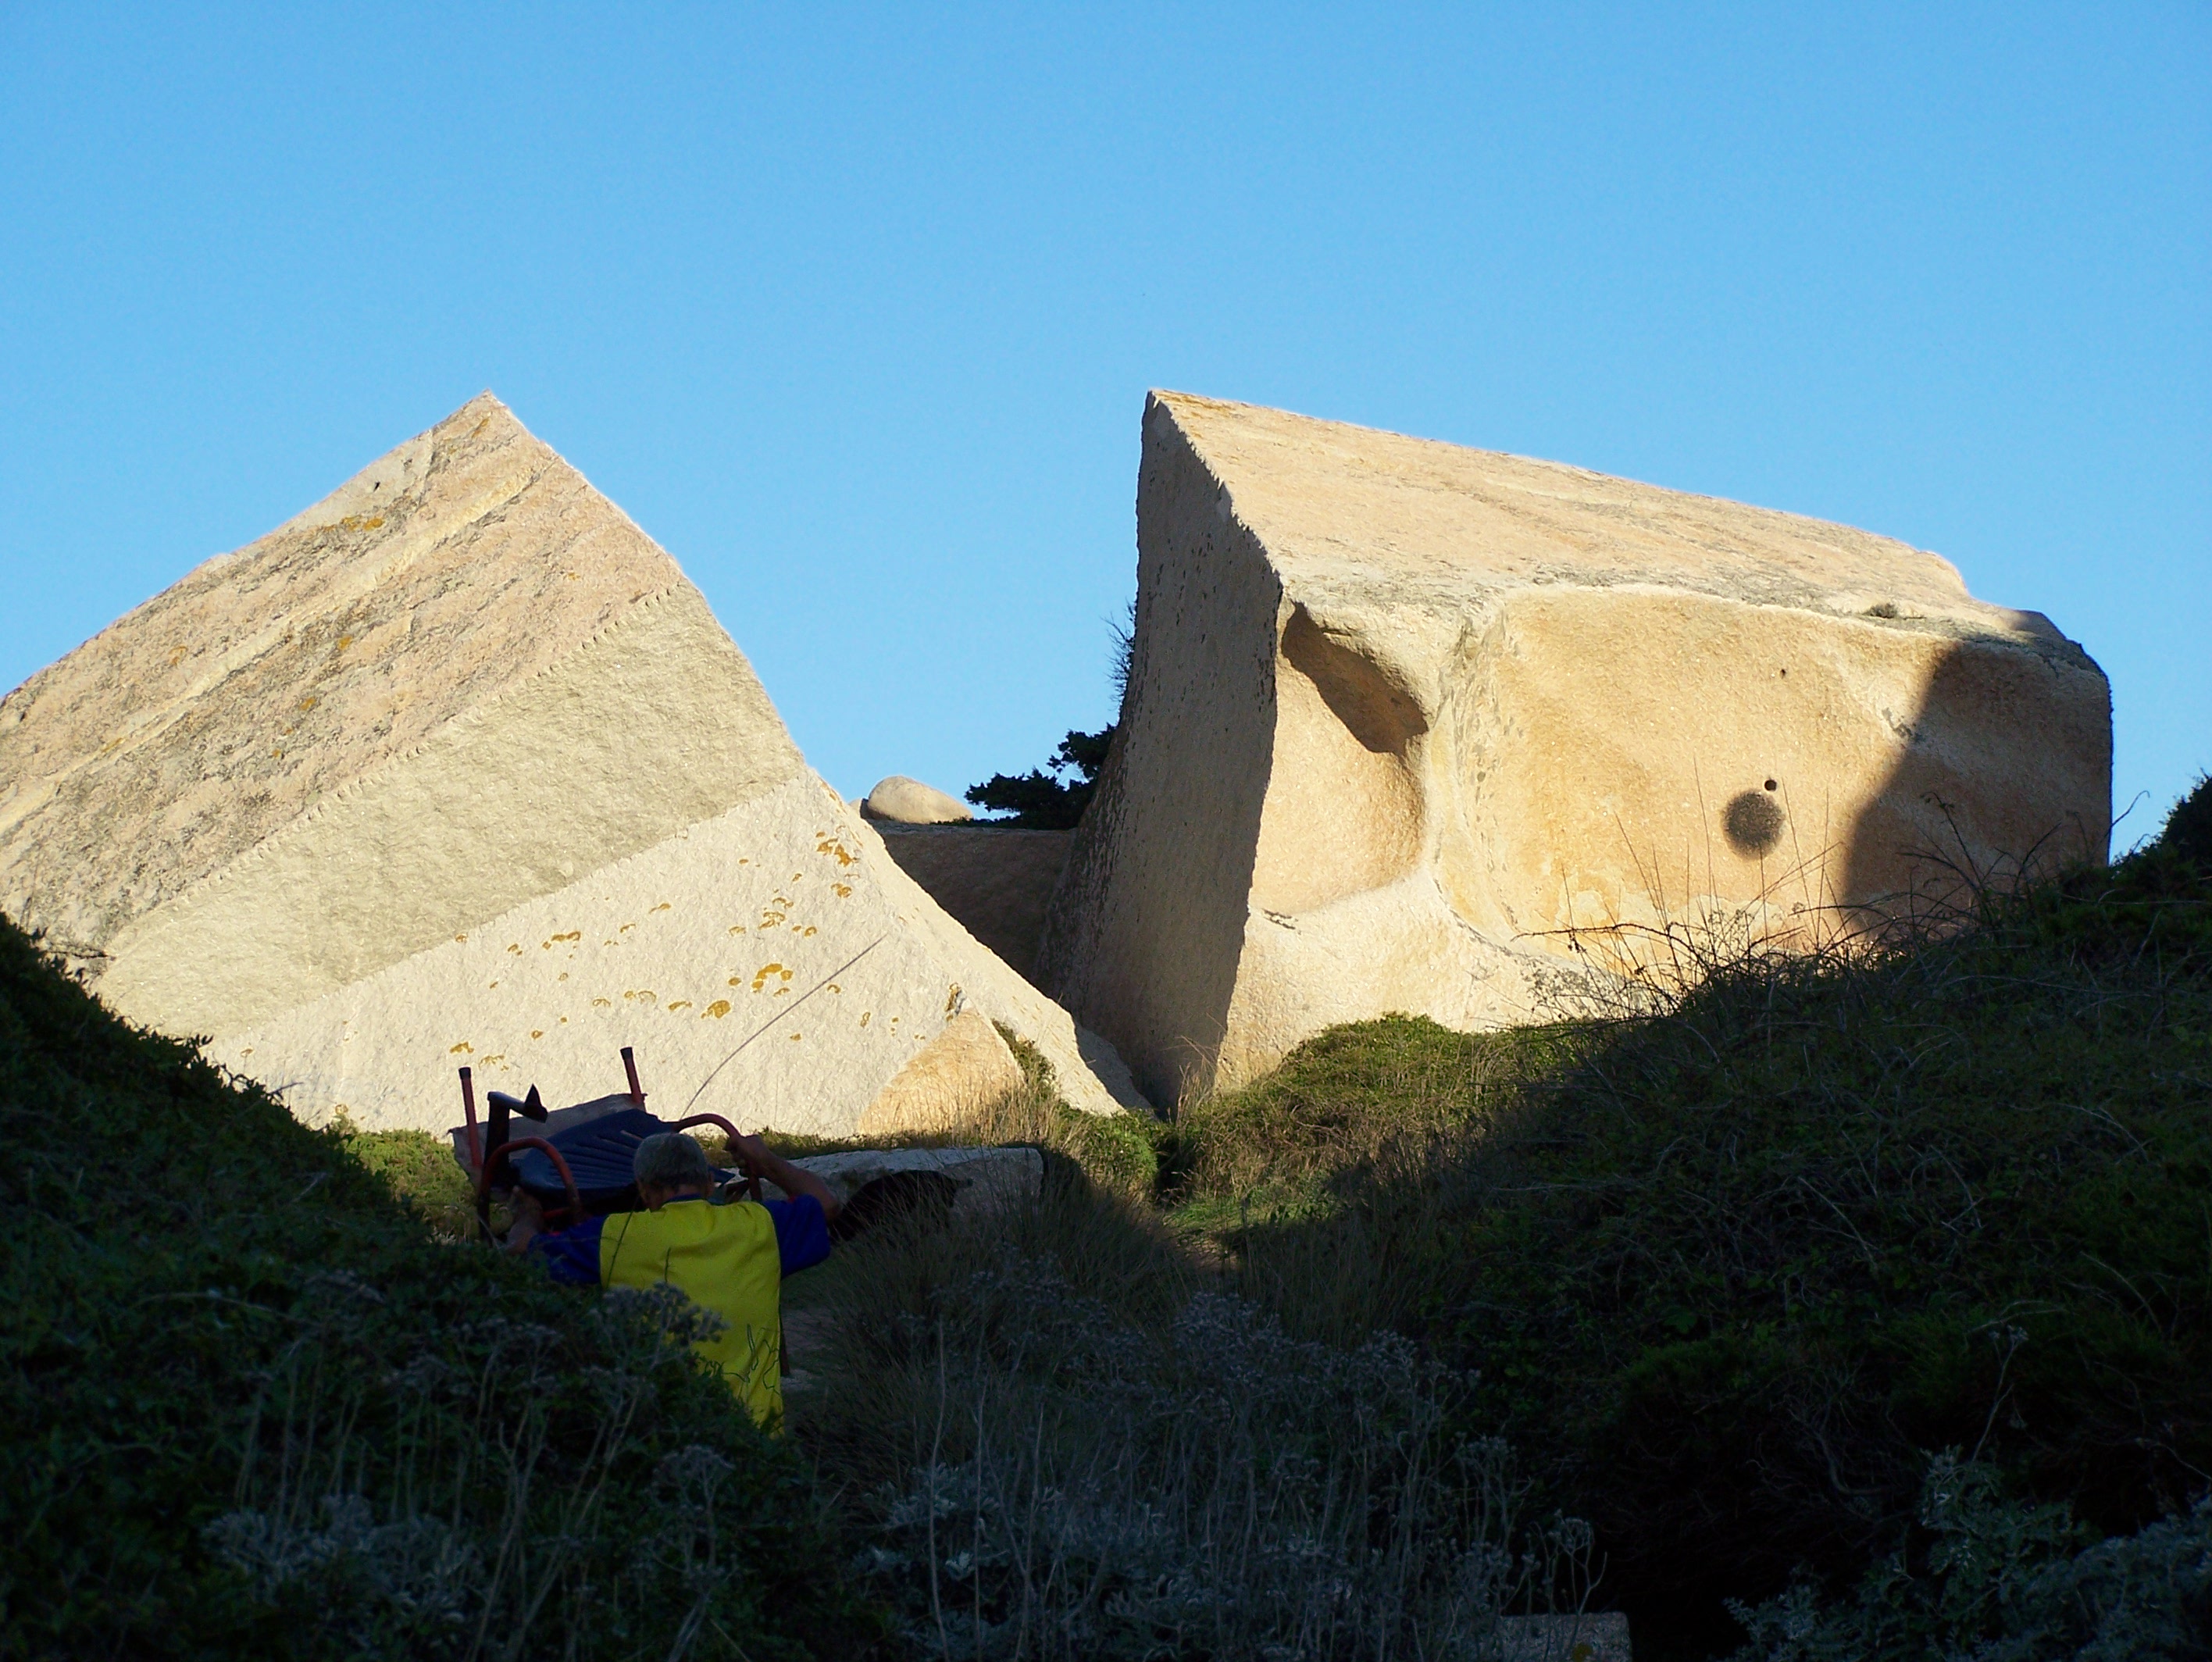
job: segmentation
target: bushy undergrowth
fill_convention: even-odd
[[[2163,824],[2158,842],[2166,855],[2189,861],[2200,867],[2212,867],[2212,775],[2201,775],[2193,788],[2176,803]]]
[[[0,1655],[647,1657],[863,1653],[872,1629],[846,1585],[805,1471],[791,1451],[769,1443],[678,1343],[692,1315],[653,1301],[580,1298],[491,1253],[442,1246],[334,1134],[305,1130],[265,1095],[222,1079],[189,1047],[129,1028],[48,965],[12,925],[0,922],[0,1194],[10,1222],[0,1289],[0,1499],[9,1535],[0,1564]]]
[[[348,1152],[366,1169],[382,1177],[392,1190],[412,1205],[437,1239],[456,1242],[472,1240],[478,1234],[471,1184],[454,1157],[448,1138],[410,1129],[361,1133],[342,1120],[336,1127]]]
[[[942,1658],[1470,1658],[1497,1654],[1500,1608],[1574,1584],[1588,1532],[1569,1523],[1513,1543],[1519,1488],[1502,1444],[1454,1439],[1447,1426],[1457,1381],[1401,1337],[1383,1332],[1350,1350],[1295,1339],[1251,1303],[1228,1294],[1140,1213],[1091,1188],[1068,1185],[1018,1210],[962,1228],[868,1236],[848,1247],[834,1295],[812,1307],[831,1339],[793,1409],[800,1432],[866,1533],[857,1570],[893,1603],[914,1652]]]
[[[2212,1465],[2212,885],[2195,864],[2163,847],[2116,867],[2045,884],[1948,937],[1821,957],[1740,957],[1660,1015],[1506,1034],[1467,1035],[1399,1018],[1323,1034],[1255,1088],[1187,1111],[1164,1154],[1182,1217],[1230,1252],[1245,1289],[1305,1334],[1349,1340],[1365,1321],[1400,1326],[1448,1364],[1476,1372],[1464,1422],[1522,1448],[1545,1500],[1595,1520],[1612,1591],[1652,1627],[1714,1634],[1722,1596],[1766,1597],[1801,1567],[1846,1583],[1910,1528],[1928,1450],[1957,1447],[1999,1472],[2025,1497],[2070,1501],[2095,1529],[2125,1532],[2189,1504]]]
[[[2063,1503],[2030,1504],[2007,1496],[1997,1473],[1946,1454],[1935,1459],[1923,1487],[1913,1539],[1869,1569],[1852,1598],[1824,1604],[1816,1587],[1803,1582],[1756,1609],[1735,1602],[1732,1611],[1751,1638],[1732,1662],[2185,1662],[2203,1657],[2212,1637],[2212,1498],[2200,1499],[2187,1514],[2158,1519],[2135,1534],[2094,1541]]]

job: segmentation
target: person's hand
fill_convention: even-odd
[[[746,1175],[757,1178],[767,1174],[769,1162],[773,1157],[761,1137],[756,1135],[739,1134],[730,1142],[730,1148]]]

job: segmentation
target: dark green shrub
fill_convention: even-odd
[[[679,1344],[689,1308],[568,1294],[490,1252],[441,1244],[335,1133],[307,1131],[260,1091],[225,1080],[190,1047],[129,1028],[51,967],[14,926],[0,920],[0,1194],[10,1224],[0,1271],[0,1501],[9,1531],[0,1567],[0,1655],[696,1657],[864,1653],[872,1621],[846,1590],[807,1477],[790,1450],[769,1442]]]
[[[1109,753],[1115,729],[1110,726],[1093,734],[1071,731],[1066,735],[1044,769],[1033,769],[1024,775],[994,774],[990,779],[969,788],[964,795],[969,802],[1008,817],[991,822],[1026,828],[1070,829],[1079,822]]]
[[[2008,1499],[1996,1472],[1945,1455],[1934,1461],[1923,1488],[1913,1540],[1869,1569],[1851,1600],[1826,1603],[1807,1582],[1755,1609],[1732,1602],[1731,1610],[1752,1638],[1732,1662],[2185,1662],[2212,1653],[2212,1500],[2201,1501],[2190,1513],[2156,1520],[2134,1534],[2093,1541],[2063,1504],[2030,1505]]]
[[[2160,843],[2165,849],[2201,868],[2212,868],[2212,774],[2201,777],[2193,788],[2175,804],[2163,826]]]
[[[2212,1461],[2212,880],[2157,848],[2112,870],[2084,871],[2000,906],[1973,930],[1869,956],[1741,960],[1661,1016],[1512,1035],[1461,1035],[1401,1018],[1324,1034],[1258,1087],[1186,1113],[1167,1154],[1182,1216],[1230,1249],[1245,1288],[1304,1331],[1348,1336],[1360,1314],[1419,1334],[1443,1360],[1477,1371],[1466,1424],[1512,1441],[1539,1479],[1540,1501],[1593,1519],[1610,1568],[1605,1588],[1652,1629],[1726,1642],[1720,1598],[1769,1596],[1802,1565],[1830,1580],[1855,1577],[1910,1524],[1928,1449],[1969,1449],[2033,1498],[2069,1501],[2094,1528],[2124,1532],[2189,1503]]]

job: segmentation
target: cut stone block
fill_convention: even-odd
[[[808,769],[748,663],[668,555],[488,394],[374,464],[323,502],[246,548],[210,561],[0,701],[0,906],[66,954],[122,1015],[207,1042],[211,1057],[264,1083],[312,1122],[343,1109],[360,1125],[444,1129],[457,1119],[456,1065],[472,1065],[479,1086],[569,1099],[620,1083],[618,1047],[636,1047],[654,1112],[717,1111],[744,1125],[849,1136],[884,1089],[963,1011],[1007,1027],[1047,1055],[1071,1104],[1097,1113],[1136,1100],[1115,1058],[948,918],[889,858],[873,830]]]
[[[954,1216],[972,1216],[1038,1197],[1044,1168],[1041,1152],[1033,1147],[867,1149],[806,1157],[793,1162],[820,1177],[843,1205],[871,1185],[897,1180],[914,1174],[944,1178],[952,1185],[951,1211]],[[773,1184],[763,1184],[763,1192],[773,1198],[781,1194]]]
[[[1155,1101],[1246,1080],[1325,1026],[1402,1010],[1466,1030],[1570,1013],[1594,992],[1593,964],[1615,967],[1669,926],[1739,930],[1786,943],[1955,895],[1963,867],[1987,873],[2105,856],[2110,818],[2110,696],[2102,672],[2043,616],[1977,602],[1943,559],[1864,531],[1538,462],[1173,393],[1147,401],[1139,493],[1139,597],[1133,663],[1115,742],[1046,921],[1036,980],[1118,1046]]]
[[[964,1010],[954,1016],[932,1041],[908,1058],[898,1072],[876,1095],[856,1130],[863,1137],[907,1128],[939,1130],[966,1113],[982,1108],[993,1100],[1023,1089],[1025,1080],[1018,1062],[994,1025],[975,1010]]]
[[[973,826],[915,827],[878,825],[891,856],[943,908],[1010,966],[1026,975],[1032,974],[1048,906],[1066,861],[1073,834],[1070,831]]]

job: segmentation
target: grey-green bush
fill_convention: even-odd
[[[1927,1538],[1881,1560],[1866,1574],[1853,1600],[1824,1604],[1809,1583],[1753,1609],[1735,1602],[1729,1607],[1751,1637],[1733,1662],[2168,1662],[2212,1655],[2212,1497],[2187,1513],[2154,1522],[2135,1534],[2091,1543],[2064,1505],[2032,1505],[2005,1497],[1998,1472],[1946,1455],[1933,1460],[1923,1489],[1917,1519]]]
[[[1457,1381],[1388,1332],[1352,1349],[1296,1340],[1249,1303],[1224,1293],[1112,1197],[1073,1187],[992,1224],[856,1243],[842,1294],[825,1312],[837,1337],[814,1392],[793,1398],[799,1434],[851,1497],[868,1542],[855,1568],[891,1606],[915,1653],[941,1659],[1476,1658],[1496,1653],[1500,1610],[1575,1586],[1589,1551],[1588,1529],[1571,1522],[1516,1536],[1520,1487],[1502,1444],[1455,1441],[1444,1427]]]

